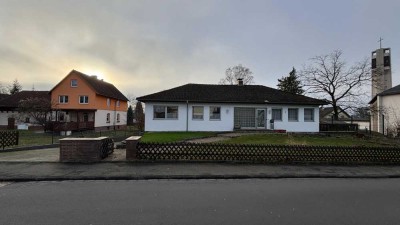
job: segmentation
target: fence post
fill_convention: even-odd
[[[132,136],[126,139],[126,160],[135,160],[138,158],[137,149],[137,145],[139,142],[141,138],[141,136]]]

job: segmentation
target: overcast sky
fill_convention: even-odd
[[[171,88],[188,83],[206,83],[215,84],[224,77],[225,70],[229,67],[241,64],[249,68],[253,72],[255,83],[276,88],[278,78],[288,74],[293,66],[299,70],[314,56],[328,53],[340,48],[344,53],[344,59],[350,64],[371,56],[372,51],[379,48],[378,38],[383,37],[383,47],[392,47],[393,86],[400,84],[400,0],[338,0],[332,1],[313,0],[289,1],[279,0],[247,1],[221,0],[207,1],[203,0],[185,1],[165,0],[97,1],[15,0],[0,0],[0,82],[4,85],[16,79],[22,84],[24,89],[49,90],[73,69],[92,75],[97,74],[105,80],[112,83],[126,95],[139,96]]]

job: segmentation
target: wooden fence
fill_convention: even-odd
[[[172,160],[195,161],[231,161],[246,162],[269,163],[318,163],[341,164],[396,164],[400,163],[400,149],[392,147],[360,147],[320,146],[286,145],[252,145],[244,144],[240,145],[230,144],[214,144],[192,143],[168,143],[164,144],[158,143],[146,143],[138,142],[136,147],[137,149],[136,158],[142,160]]]
[[[358,130],[358,124],[320,124],[319,127],[320,132],[357,132]]]
[[[19,132],[17,131],[0,131],[0,143],[3,150],[5,149],[5,147],[16,145],[18,145],[19,141]]]

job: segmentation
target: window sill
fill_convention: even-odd
[[[211,121],[221,121],[221,119],[208,119]]]

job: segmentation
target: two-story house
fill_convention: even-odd
[[[113,85],[97,78],[97,76],[90,76],[75,70],[73,70],[50,91],[53,108],[56,113],[56,121],[53,128],[54,130],[68,132],[78,130],[93,130],[97,131],[106,130],[117,130],[126,128],[126,121],[127,105],[128,99]]]

